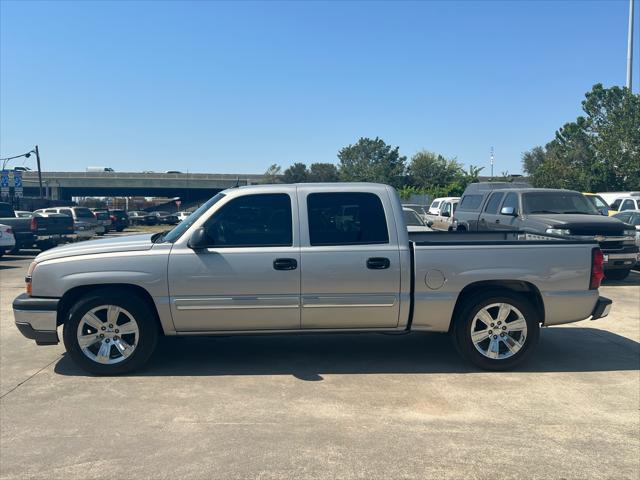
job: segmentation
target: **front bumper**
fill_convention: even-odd
[[[626,247],[622,252],[611,252],[603,249],[604,261],[604,270],[621,269],[628,269],[633,267],[640,259],[637,246],[630,247]]]
[[[591,316],[591,320],[594,320],[605,317],[609,314],[612,304],[612,300],[605,297],[599,297],[594,308]]]
[[[15,323],[20,332],[27,338],[35,340],[38,345],[53,345],[59,343],[59,339],[57,333],[57,310],[59,299],[31,297],[26,294],[22,294],[13,300],[13,307]]]

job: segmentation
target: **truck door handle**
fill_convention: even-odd
[[[500,222],[499,218],[498,220],[497,218],[495,221],[496,224],[499,224]]]
[[[273,268],[277,270],[295,270],[297,267],[297,260],[290,258],[278,258],[273,261]]]
[[[372,257],[367,260],[366,264],[368,269],[385,269],[389,268],[390,264],[390,259],[383,257]]]

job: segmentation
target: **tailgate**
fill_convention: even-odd
[[[73,220],[71,217],[64,215],[53,215],[46,217],[42,217],[38,216],[34,217],[36,225],[34,232],[38,235],[51,235],[72,234],[74,230],[73,224]]]

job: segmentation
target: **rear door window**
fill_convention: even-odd
[[[504,193],[500,192],[495,192],[491,194],[491,195],[485,207],[484,211],[489,214],[497,214],[499,205],[502,200]]]
[[[379,197],[373,193],[359,192],[336,193],[313,193],[308,195],[307,202],[310,244],[314,246],[343,245],[382,244],[390,242],[385,215],[382,203]]]

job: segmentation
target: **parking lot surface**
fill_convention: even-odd
[[[481,372],[459,359],[448,337],[434,334],[386,335],[373,334],[163,339],[148,368],[129,376],[104,378],[86,375],[65,356],[63,345],[40,347],[22,337],[14,325],[10,302],[24,290],[23,277],[33,254],[0,258],[0,479],[261,478],[453,478],[640,478],[640,273],[634,272],[627,280],[603,286],[601,294],[615,300],[610,317],[542,330],[539,348],[533,359],[518,371],[499,373]]]

